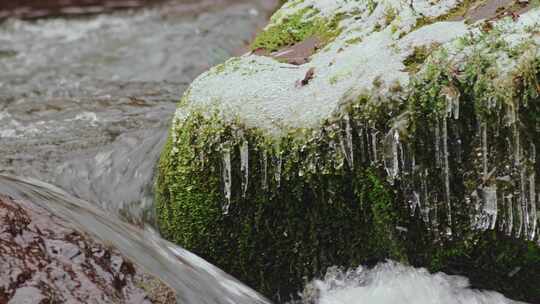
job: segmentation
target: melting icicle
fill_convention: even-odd
[[[535,176],[535,175],[534,171],[529,177],[529,184],[530,198],[529,196],[530,205],[529,224],[530,222],[529,232],[528,234],[529,240],[534,240],[535,236],[536,229],[537,223],[536,202]]]
[[[515,208],[518,214],[517,213],[516,218],[517,222],[516,223],[517,229],[515,237],[519,238],[521,236],[523,225],[523,210],[521,205],[520,207],[520,203],[522,202],[518,202],[518,204],[517,208]]]
[[[537,223],[538,220],[537,215],[537,211],[536,206],[537,202],[536,187],[535,172],[533,171],[529,177],[529,189],[530,193],[529,197],[530,207],[530,216],[531,216],[530,220],[531,224],[529,236],[529,240],[534,240],[536,235]],[[531,144],[531,162],[536,165],[536,148],[534,144]]]
[[[516,160],[515,160],[517,168],[519,168],[520,176],[519,184],[520,186],[520,196],[518,209],[519,213],[520,223],[517,237],[521,237],[522,233],[527,237],[527,230],[529,226],[528,200],[526,192],[526,188],[527,184],[526,179],[526,168],[522,161],[523,159],[523,151],[521,145],[520,138],[520,134],[516,127],[514,132],[516,140]]]
[[[393,183],[394,179],[398,176],[399,172],[399,156],[398,152],[399,138],[399,132],[393,129],[388,134],[385,139],[385,147],[384,145],[385,150],[384,161],[385,169],[389,178],[390,182]]]
[[[445,115],[443,118],[443,146],[444,166],[444,170],[445,192],[445,197],[447,208],[447,215],[448,225],[451,226],[452,222],[452,213],[450,195],[450,182],[449,163],[448,140],[448,136],[447,119]]]
[[[520,189],[521,187],[520,195],[520,199],[523,219],[522,220],[523,229],[524,229],[523,233],[525,237],[527,237],[529,225],[529,216],[528,203],[528,199],[526,191],[527,183],[528,183],[526,175],[527,172],[525,167],[524,164],[520,164],[521,169],[520,170]]]
[[[482,144],[483,170],[483,177],[484,181],[486,181],[488,177],[488,156],[487,135],[487,126],[484,124],[482,124],[481,127]]]
[[[435,132],[435,153],[436,163],[436,167],[439,168],[441,167],[440,146],[440,131],[439,127],[440,123],[439,124],[439,120],[437,117]]]
[[[507,235],[510,236],[512,235],[513,229],[513,196],[514,195],[510,194],[504,197],[504,198],[507,208],[507,213],[508,211],[507,218]]]
[[[421,212],[424,222],[429,223],[429,217],[430,219],[429,212],[430,211],[429,204],[430,200],[429,199],[428,187],[427,185],[428,171],[426,168],[421,179],[421,185],[423,196],[423,202]]]
[[[485,218],[485,226],[481,228],[484,230],[489,229],[493,230],[495,227],[497,219],[497,189],[496,185],[490,185],[492,186],[482,188],[483,211]]]
[[[262,159],[263,165],[262,163],[263,173],[262,179],[263,178],[262,184],[262,188],[265,190],[268,189],[268,156],[266,151],[263,151]]]
[[[226,201],[223,207],[223,213],[228,214],[231,201],[231,186],[232,182],[231,169],[231,159],[230,148],[223,148],[222,157],[222,161],[223,165],[222,176],[224,188],[224,192]]]
[[[360,139],[359,141],[360,147],[359,151],[360,151],[361,162],[364,163],[367,161],[366,156],[365,137],[363,136],[368,136],[364,134],[364,128],[362,125],[359,129],[359,131],[358,135]],[[370,145],[368,144],[367,144],[368,146]]]
[[[240,148],[241,170],[243,174],[242,183],[242,196],[245,198],[248,189],[249,173],[249,145],[247,140],[244,140]]]
[[[373,132],[372,130],[371,135],[371,141],[373,153],[373,163],[377,163],[378,162],[377,151],[377,134],[380,132],[376,130]]]
[[[401,142],[402,141],[398,142],[398,149],[400,153],[400,159],[399,159],[402,166],[402,168],[403,174],[407,174],[407,169],[405,161],[404,151],[403,146]]]
[[[524,221],[523,221],[525,199],[524,188],[525,173],[521,162],[522,160],[522,153],[520,137],[520,133],[515,123],[515,119],[514,119],[512,128],[513,136],[515,141],[514,146],[514,166],[520,170],[520,183],[519,181],[520,189],[520,195],[517,204],[516,208],[517,213],[516,218],[517,222],[515,224],[517,228],[516,234],[515,236],[519,238],[522,232]],[[512,113],[514,113],[514,109],[512,109]]]
[[[341,140],[341,148],[344,155],[350,168],[352,169],[354,164],[354,157],[353,153],[354,149],[353,142],[352,129],[349,116],[348,113],[345,117],[345,124],[346,122],[345,131],[345,138]]]
[[[281,153],[278,153],[277,162],[274,175],[277,186],[277,188],[280,188],[281,175],[282,165],[282,157]]]
[[[415,191],[413,191],[412,199],[410,203],[410,207],[413,215],[415,214],[417,208],[421,208],[420,202],[420,198],[419,194]]]
[[[460,94],[459,90],[455,87],[451,85],[450,86],[446,86],[442,88],[441,92],[444,96],[446,100],[446,107],[447,117],[452,117],[457,120],[458,118],[459,120],[459,102]]]

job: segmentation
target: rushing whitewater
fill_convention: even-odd
[[[431,274],[423,268],[413,268],[392,261],[378,265],[372,269],[361,267],[352,270],[344,271],[336,267],[329,269],[323,280],[315,280],[307,285],[302,296],[304,303],[331,304],[459,304],[512,304],[523,303],[510,300],[497,292],[475,290],[470,288],[468,279],[458,276],[452,276],[441,273]]]

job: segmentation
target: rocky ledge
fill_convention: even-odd
[[[351,266],[374,263],[389,258],[416,266],[470,277],[474,287],[499,290],[511,298],[539,303],[540,258],[539,217],[540,164],[535,153],[540,143],[540,9],[537,1],[464,0],[404,1],[291,0],[273,15],[269,24],[252,44],[252,51],[209,70],[194,81],[179,103],[167,143],[161,157],[156,185],[158,223],[163,234],[273,297],[287,296],[300,288],[304,279],[316,276],[332,265]]]
[[[104,244],[87,235],[72,228],[70,224],[51,214],[37,204],[21,200],[15,200],[0,194],[0,303],[19,304],[28,303],[176,303],[175,292],[158,279],[148,274],[119,253],[111,244]]]

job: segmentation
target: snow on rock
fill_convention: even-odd
[[[281,24],[287,17],[309,9],[314,12],[305,18],[323,18],[327,20],[339,16],[340,33],[334,40],[311,56],[309,63],[297,66],[281,62],[272,58],[251,53],[231,59],[221,66],[210,70],[195,80],[186,96],[186,106],[177,110],[177,119],[182,120],[186,113],[195,109],[204,112],[218,111],[226,120],[238,119],[247,126],[260,128],[276,135],[289,128],[315,127],[339,109],[340,105],[351,98],[363,94],[384,96],[393,93],[392,88],[405,88],[414,72],[408,71],[404,61],[420,47],[428,48],[451,45],[458,38],[470,34],[477,35],[482,21],[467,25],[465,21],[444,21],[446,16],[465,4],[452,0],[431,1],[417,0],[411,4],[407,1],[394,0],[382,1],[307,0],[303,1],[290,1],[277,11],[267,28]],[[517,41],[529,35],[524,30],[534,25],[540,18],[539,9],[534,9],[521,16],[518,22],[510,22],[515,33],[507,38]],[[314,72],[312,80],[305,85],[299,84],[311,68]]]

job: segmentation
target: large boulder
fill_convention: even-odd
[[[397,1],[296,0],[285,3],[255,40],[250,53],[213,68],[194,81],[178,105],[167,144],[160,161],[156,186],[158,223],[163,234],[271,296],[287,296],[299,289],[306,277],[311,278],[332,265],[353,266],[391,258],[436,271],[468,275],[475,287],[496,289],[513,298],[539,303],[540,258],[539,217],[540,164],[536,161],[536,147],[540,147],[540,10],[535,1],[423,1]]]

